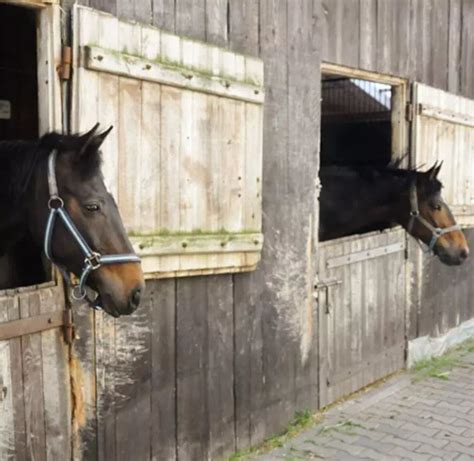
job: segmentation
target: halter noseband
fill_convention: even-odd
[[[141,263],[140,258],[135,254],[102,255],[92,250],[75,225],[69,214],[64,207],[64,201],[59,195],[56,177],[56,163],[57,151],[53,150],[50,154],[48,160],[48,181],[49,197],[48,206],[50,210],[44,240],[44,251],[48,259],[59,268],[68,285],[72,286],[72,297],[77,300],[86,299],[94,309],[100,310],[101,308],[96,301],[87,298],[86,285],[87,280],[90,274],[104,265],[128,263]],[[65,268],[54,262],[52,255],[52,240],[56,219],[59,216],[65,227],[79,246],[84,256],[84,266],[77,285],[72,285],[70,278]]]
[[[461,229],[458,224],[445,228],[435,227],[420,214],[418,202],[416,178],[415,177],[410,186],[410,191],[409,191],[411,211],[410,212],[410,219],[407,227],[407,231],[411,234],[415,221],[417,220],[424,226],[431,231],[432,235],[431,241],[428,245],[428,252],[432,252],[438,240],[442,235],[455,231],[460,231]]]

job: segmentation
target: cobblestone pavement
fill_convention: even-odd
[[[428,378],[413,383],[413,375],[407,373],[389,380],[381,386],[332,408],[325,415],[323,422],[303,432],[289,441],[281,448],[255,458],[260,461],[295,460],[339,460],[343,461],[362,460],[420,460],[452,460],[461,461],[474,460],[474,352],[471,347],[460,359],[463,365],[455,367],[450,373],[447,380]]]

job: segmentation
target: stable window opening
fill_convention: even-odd
[[[33,141],[37,139],[39,134],[38,85],[37,40],[38,14],[36,10],[22,7],[0,4],[0,141],[21,140]],[[33,240],[28,233],[20,237],[4,254],[0,255],[0,290],[39,284],[52,280],[52,271],[50,265],[46,263],[42,255],[42,250]]]
[[[338,186],[346,194],[352,193],[344,187],[344,173],[350,175],[354,170],[363,175],[373,167],[382,168],[394,163],[401,166],[407,163],[404,121],[404,112],[400,109],[405,107],[405,83],[372,79],[369,74],[361,71],[349,70],[345,73],[332,71],[326,72],[323,66],[322,77],[320,179],[323,187],[331,187],[327,183],[335,170],[340,178]],[[337,223],[329,222],[328,215],[323,212],[324,207],[320,204],[320,241],[375,231],[380,231],[392,227],[394,223],[382,221],[345,232],[341,225],[336,229]],[[351,199],[347,196],[347,207]]]

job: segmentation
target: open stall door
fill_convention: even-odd
[[[474,227],[474,100],[472,100],[421,84],[415,83],[413,87],[413,100],[412,163],[416,165],[425,164],[429,166],[438,161],[444,161],[439,177],[444,186],[442,194],[445,200],[449,205],[459,223],[466,227]]]
[[[444,161],[439,177],[443,185],[442,195],[463,229],[472,252],[474,245],[474,101],[469,99],[415,82],[412,89],[412,131],[411,164],[431,166],[437,161]],[[413,273],[410,294],[408,337],[439,336],[474,316],[474,290],[472,282],[472,256],[460,267],[451,267],[441,264],[437,258],[423,255],[416,242],[409,240],[409,258]],[[423,341],[411,342],[409,344],[408,359],[409,363],[420,357],[421,349],[417,348],[417,344],[423,347]]]
[[[74,69],[72,126],[74,131],[85,131],[99,121],[105,128],[112,123],[115,127],[104,143],[104,173],[112,192],[115,196],[123,219],[137,252],[141,255],[146,276],[155,278],[249,271],[254,269],[259,260],[263,241],[261,226],[261,193],[263,106],[263,61],[165,32],[149,26],[121,21],[111,15],[78,6],[74,10]]]

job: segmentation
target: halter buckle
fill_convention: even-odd
[[[91,267],[93,269],[91,270],[96,270],[100,268],[101,264],[100,260],[101,256],[99,253],[95,252],[90,256],[85,258],[85,264]]]
[[[60,196],[54,195],[55,196],[51,196],[48,201],[48,208],[51,210],[56,210],[64,207],[64,202]]]
[[[411,212],[410,210],[410,214],[412,217],[416,217],[420,215],[418,214],[420,214],[418,210],[412,210]]]

